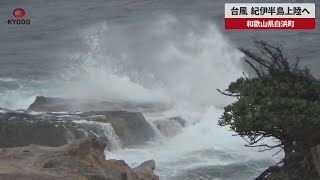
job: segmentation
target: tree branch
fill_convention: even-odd
[[[262,77],[262,73],[248,60],[246,59],[244,59],[245,62],[251,66],[251,67],[256,73],[258,77]]]
[[[224,95],[232,97],[239,97],[241,96],[237,94],[227,93],[224,92],[219,89],[216,89],[217,91]]]

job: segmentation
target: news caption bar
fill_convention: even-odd
[[[262,29],[260,30],[267,29],[275,30],[278,29],[315,29],[316,25],[315,14],[315,3],[225,3],[225,29]]]

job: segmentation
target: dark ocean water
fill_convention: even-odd
[[[27,1],[13,0],[4,0],[0,2],[0,34],[0,67],[1,65],[0,77],[41,79],[56,76],[60,69],[67,65],[68,58],[63,53],[77,48],[80,43],[78,38],[75,34],[79,29],[96,24],[103,21],[109,24],[114,24],[125,27],[143,22],[147,23],[157,16],[163,13],[169,13],[179,17],[190,16],[198,16],[200,21],[209,21],[218,25],[222,32],[236,45],[242,45],[246,46],[250,44],[252,39],[262,39],[282,43],[289,53],[302,57],[303,63],[307,64],[317,74],[319,66],[318,61],[320,42],[319,22],[317,25],[317,29],[312,31],[224,31],[223,26],[224,11],[223,4],[226,2],[234,2],[236,1],[221,1],[201,0],[197,1],[189,0],[109,0],[105,1],[101,0],[86,1],[82,0],[58,1],[43,1],[31,0]],[[26,17],[31,19],[31,25],[27,26],[16,26],[7,24],[7,19],[12,18],[12,10],[18,7],[26,9]],[[256,2],[252,0],[248,1],[242,0],[237,2]],[[319,6],[317,6],[317,15],[319,18]],[[304,2],[302,1],[284,1],[287,2]],[[144,28],[142,25],[134,28]]]
[[[301,64],[309,67],[316,76],[320,78],[320,25],[317,19],[316,30],[304,31],[225,31],[224,26],[224,2],[261,2],[252,0],[223,1],[201,0],[73,0],[66,1],[32,0],[27,1],[15,0],[1,0],[0,5],[0,107],[12,109],[27,108],[37,95],[56,96],[67,96],[74,95],[100,99],[111,98],[139,101],[160,101],[169,99],[180,105],[191,104],[198,107],[190,114],[199,114],[198,109],[206,108],[204,117],[190,120],[193,122],[201,120],[199,124],[183,131],[182,135],[178,136],[165,145],[160,144],[132,151],[115,152],[114,156],[127,161],[131,165],[153,157],[159,165],[158,171],[163,179],[183,179],[187,177],[202,179],[234,179],[239,172],[234,168],[242,169],[241,179],[250,179],[271,163],[270,159],[257,164],[246,150],[242,151],[249,156],[231,159],[227,164],[224,156],[214,159],[212,154],[200,156],[191,152],[214,152],[211,147],[235,144],[225,136],[231,135],[220,130],[209,128],[213,123],[209,119],[217,119],[222,111],[212,108],[229,102],[219,95],[214,94],[216,88],[221,88],[237,77],[242,71],[237,62],[241,57],[233,47],[241,46],[251,48],[253,39],[266,40],[283,45],[288,55],[301,57]],[[26,18],[31,19],[31,24],[23,26],[8,25],[7,20],[12,18],[12,11],[19,7],[26,11]],[[175,113],[187,114],[185,108],[178,109]],[[319,4],[316,4],[316,17],[320,17]],[[194,160],[185,158],[188,153],[194,154]],[[307,2],[302,0],[290,0],[284,2]],[[267,2],[280,2],[278,1],[263,1]]]

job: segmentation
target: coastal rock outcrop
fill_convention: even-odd
[[[171,118],[164,119],[160,119],[153,121],[153,123],[158,130],[165,136],[171,137],[181,132],[183,127],[186,127],[187,122],[186,121],[186,120],[179,117],[169,117]]]
[[[58,113],[51,112],[45,113],[37,113],[30,111],[16,111],[2,110],[0,113],[0,147],[9,147],[26,146],[30,144],[35,144],[49,146],[60,146],[81,138],[88,137],[103,137],[108,145],[109,148],[125,147],[142,144],[150,140],[154,137],[154,132],[150,124],[147,122],[142,114],[138,112],[114,111],[98,111],[84,112],[66,113],[62,112]]]
[[[156,180],[159,178],[154,173],[154,165],[153,161],[146,162],[136,168],[132,169],[123,161],[119,160],[105,160],[104,150],[107,144],[99,138],[87,138],[83,139],[77,140],[70,144],[58,147],[49,147],[37,145],[32,145],[21,147],[0,149],[0,179],[7,180],[15,179],[34,180],[71,180],[75,179],[80,180]]]
[[[34,102],[29,106],[28,110],[32,111],[43,112],[53,112],[68,111],[66,112],[85,111],[132,111],[136,112],[136,111],[145,113],[148,112],[159,112],[170,109],[170,105],[166,104],[159,103],[143,102],[144,103],[117,100],[117,101],[98,100],[92,99],[81,99],[71,98],[51,97],[37,96]]]
[[[7,147],[13,147],[26,146],[31,144],[35,144],[49,146],[60,146],[66,144],[73,139],[77,139],[85,137],[84,133],[78,129],[77,124],[70,121],[61,122],[56,118],[51,116],[45,117],[42,115],[32,115],[26,112],[15,112],[9,111],[0,113],[0,148]]]
[[[91,117],[86,119],[102,123],[110,123],[113,128],[116,135],[120,138],[123,145],[126,146],[130,146],[135,145],[142,144],[147,141],[152,139],[154,136],[154,132],[151,126],[145,119],[141,112],[136,112],[114,111],[93,111],[89,112],[86,112],[80,115],[82,117]]]
[[[154,160],[150,160],[142,163],[142,164],[135,168],[133,168],[133,172],[137,175],[139,179],[148,180],[159,180],[159,178],[158,176],[154,174],[155,166],[155,162]]]

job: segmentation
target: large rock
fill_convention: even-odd
[[[156,167],[155,165],[155,161],[154,160],[150,160],[142,163],[142,164],[135,168],[133,168],[133,172],[137,175],[139,179],[144,180],[159,180],[159,177],[153,173]]]
[[[137,112],[115,111],[98,111],[71,113],[37,113],[26,111],[14,111],[2,110],[0,113],[0,147],[10,147],[25,146],[31,144],[35,144],[49,146],[60,146],[77,139],[89,136],[105,137],[104,138],[110,148],[125,147],[142,144],[150,140],[154,137],[154,132],[151,126],[145,119],[141,113]]]
[[[87,120],[105,123],[110,123],[112,126],[115,132],[119,137],[121,141],[124,146],[130,146],[135,145],[142,144],[147,141],[152,139],[154,136],[154,132],[150,124],[147,122],[142,114],[138,112],[113,111],[108,112],[106,111],[94,111],[90,112],[87,112],[80,115],[86,117],[92,117]]]
[[[182,131],[183,127],[187,127],[186,126],[187,121],[179,117],[172,117],[165,119],[161,119],[155,120],[152,122],[155,126],[161,133],[163,135],[168,137],[172,137],[172,136],[176,135]]]
[[[75,179],[80,180],[151,180],[158,176],[153,174],[153,170],[148,171],[148,176],[144,176],[138,175],[136,170],[132,170],[124,161],[114,160],[105,160],[104,151],[106,144],[98,138],[89,138],[78,140],[69,145],[65,145],[60,147],[48,147],[36,145],[32,145],[24,147],[3,149],[0,149],[0,180],[7,180],[17,179],[30,180],[71,180]],[[145,165],[142,165],[136,169],[146,169]]]
[[[161,103],[154,103],[148,102],[142,103],[126,101],[104,101],[92,99],[83,99],[67,98],[51,97],[37,96],[34,102],[29,106],[28,110],[42,112],[58,112],[63,111],[67,112],[84,111],[132,111],[145,112],[143,113],[150,112],[158,112],[170,109],[170,105],[165,104]]]
[[[16,147],[29,145],[34,144],[49,146],[60,146],[68,143],[73,139],[77,139],[85,137],[84,133],[78,129],[77,124],[70,121],[68,122],[61,122],[57,120],[52,120],[38,119],[42,116],[33,116],[22,112],[18,113],[10,112],[8,113],[0,113],[0,147]]]

